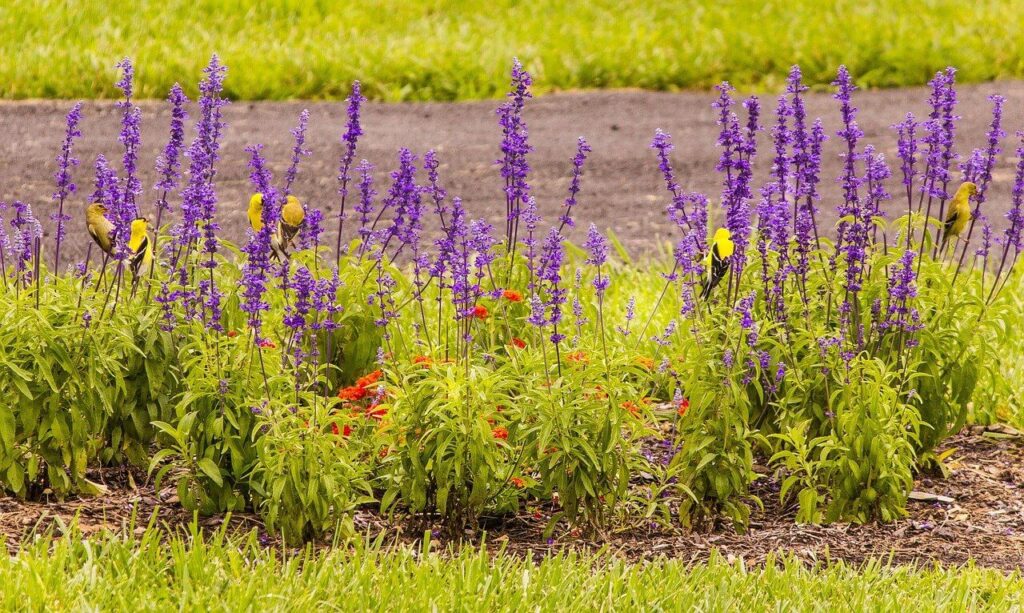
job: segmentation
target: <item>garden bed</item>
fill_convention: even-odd
[[[543,536],[549,509],[531,507],[518,517],[487,521],[486,541],[493,547],[503,546],[513,553],[538,559],[557,550],[607,548],[613,553],[633,560],[663,556],[704,563],[715,549],[729,559],[741,559],[748,564],[762,564],[772,553],[785,552],[809,564],[841,560],[856,564],[878,557],[902,564],[962,565],[971,560],[980,566],[1009,570],[1024,570],[1024,439],[1004,427],[972,427],[949,439],[942,448],[954,450],[947,461],[949,478],[919,475],[915,482],[915,491],[951,498],[953,502],[913,501],[908,504],[909,517],[892,523],[804,525],[794,523],[795,509],[779,506],[777,481],[769,476],[756,480],[752,491],[761,498],[765,509],[752,512],[749,529],[744,535],[722,526],[709,531],[669,531],[652,524],[650,529],[613,533],[602,540],[588,540],[565,529],[556,530],[551,541]],[[156,492],[144,476],[113,468],[91,475],[109,488],[106,494],[92,498],[74,498],[61,502],[26,502],[8,497],[0,498],[0,530],[11,553],[34,535],[46,530],[63,531],[77,518],[78,529],[86,536],[130,526],[140,535],[152,515],[169,530],[185,527],[194,517],[178,505],[171,486]],[[357,528],[371,535],[386,534],[385,538],[414,543],[422,534],[419,520],[391,521],[371,511],[361,511],[355,517]],[[230,531],[261,530],[261,540],[271,547],[278,544],[253,514],[237,513],[230,517]],[[210,531],[223,526],[225,516],[200,517],[199,524]],[[473,533],[466,538],[477,542],[482,535]]]

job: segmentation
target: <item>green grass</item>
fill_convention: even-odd
[[[604,0],[577,3],[462,0],[449,2],[410,0],[376,2],[273,0],[253,3],[230,0],[171,0],[124,3],[115,10],[96,0],[12,0],[0,9],[0,96],[8,98],[88,98],[113,96],[114,64],[124,54],[137,60],[140,95],[161,98],[176,79],[196,80],[211,51],[219,53],[231,69],[226,87],[228,96],[245,99],[344,98],[351,79],[362,79],[371,98],[391,100],[450,100],[495,97],[505,90],[510,57],[518,55],[536,78],[538,90],[621,87],[667,90],[710,87],[725,78],[743,87],[777,88],[791,63],[801,63],[809,83],[829,83],[838,64],[846,63],[863,86],[921,85],[939,68],[955,64],[963,82],[1024,76],[1024,37],[1018,36],[1019,6],[1014,0],[996,0],[974,3],[961,0],[838,0],[825,10],[817,0],[649,1],[632,3]]]
[[[416,611],[449,610],[479,611],[562,610],[784,610],[788,611],[967,610],[1008,610],[1024,599],[1024,580],[1020,575],[970,567],[955,569],[916,569],[873,562],[858,569],[839,563],[810,570],[792,559],[749,570],[715,556],[709,564],[689,567],[679,561],[661,559],[636,565],[610,556],[566,554],[546,558],[538,564],[507,555],[468,549],[450,556],[405,549],[385,552],[370,546],[286,555],[259,547],[254,536],[244,540],[176,538],[164,543],[154,529],[135,542],[112,537],[90,540],[73,537],[57,540],[41,539],[14,556],[0,559],[0,606],[5,610],[173,610],[206,611],[237,610],[387,610]]]

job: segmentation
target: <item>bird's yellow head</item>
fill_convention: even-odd
[[[713,245],[717,250],[718,256],[724,259],[725,258],[731,257],[735,249],[735,245],[731,238],[731,232],[726,228],[720,228],[716,230],[713,240]]]
[[[968,197],[972,197],[978,194],[978,187],[975,183],[967,181],[961,184],[958,189],[958,195],[962,194],[963,196]]]
[[[301,224],[304,218],[305,212],[303,207],[298,199],[292,195],[288,195],[281,211],[283,221],[287,224],[297,226]]]
[[[131,222],[131,232],[132,236],[139,236],[143,235],[147,232],[148,228],[148,219],[144,217],[138,217]]]
[[[86,211],[88,216],[94,216],[98,215],[101,216],[105,215],[107,211],[107,207],[100,203],[93,203],[87,207]]]
[[[256,193],[251,196],[249,203],[249,210],[261,211],[263,204],[263,193]]]

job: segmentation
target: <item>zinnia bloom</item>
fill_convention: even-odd
[[[431,357],[424,355],[420,355],[412,358],[411,362],[414,364],[421,364],[426,367],[432,366],[433,361]]]
[[[260,348],[274,349],[277,347],[275,343],[268,339],[261,339],[258,344]]]
[[[680,417],[684,416],[688,410],[690,406],[690,402],[688,398],[683,398],[679,403],[678,407],[677,412]]]
[[[566,360],[570,362],[583,363],[589,363],[589,358],[585,352],[581,350],[570,353],[566,355]]]
[[[503,297],[510,302],[517,303],[521,302],[523,298],[521,294],[514,290],[509,290],[505,289],[502,294]]]
[[[238,334],[237,330],[230,330],[226,333],[229,338],[233,338],[237,336]]]
[[[493,438],[501,440],[506,440],[509,434],[507,429],[503,427],[500,426],[493,428],[492,432]]]
[[[382,370],[378,369],[356,380],[355,386],[362,388],[366,388],[379,381],[382,376]]]
[[[340,389],[337,397],[344,401],[355,401],[363,399],[367,396],[367,392],[366,388],[358,385],[353,385]]]
[[[489,315],[489,311],[485,306],[481,305],[476,305],[473,310],[473,316],[478,319],[482,320],[486,319]]]
[[[525,480],[520,477],[512,477],[510,480],[511,484],[517,489],[521,489],[525,487]]]
[[[513,337],[510,342],[510,344],[519,349],[524,349],[526,346],[526,342],[522,339],[517,337]]]
[[[654,360],[651,358],[643,356],[638,356],[635,360],[636,363],[641,366],[647,370],[653,370],[655,365]]]
[[[640,408],[635,402],[629,401],[621,403],[620,407],[628,411],[631,416],[638,418],[640,417]]]

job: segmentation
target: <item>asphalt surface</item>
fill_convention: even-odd
[[[721,177],[713,170],[719,154],[712,93],[664,93],[612,91],[551,95],[530,101],[526,113],[533,147],[530,182],[546,220],[553,220],[566,194],[577,137],[585,136],[594,149],[586,166],[578,212],[581,227],[591,222],[614,231],[633,253],[652,253],[673,238],[673,229],[663,216],[668,199],[650,142],[657,127],[670,132],[677,147],[672,160],[683,188],[708,193],[716,216]],[[395,166],[397,148],[405,145],[418,154],[435,147],[440,156],[442,182],[451,195],[461,196],[474,217],[487,216],[499,224],[504,214],[503,184],[495,164],[501,134],[494,111],[498,101],[463,103],[366,104],[363,119],[364,132],[357,154],[377,166],[378,192],[385,192],[387,175]],[[262,143],[278,180],[289,163],[293,127],[302,108],[312,112],[306,145],[313,153],[303,161],[294,192],[329,215],[338,211],[337,170],[346,115],[344,104],[315,102],[261,103],[234,102],[225,109],[226,128],[217,180],[218,216],[225,237],[236,242],[244,238],[245,206],[249,192],[246,145]],[[70,101],[0,102],[0,200],[20,199],[32,203],[41,219],[52,213],[53,172]],[[1010,135],[998,160],[987,212],[997,226],[1010,202],[1017,142],[1013,132],[1024,127],[1024,82],[1001,82],[959,88],[958,149],[964,154],[984,144],[991,111],[987,96],[998,91],[1007,97],[1004,127]],[[76,144],[76,154],[83,162],[74,175],[81,190],[69,203],[72,237],[66,247],[69,259],[82,256],[87,241],[83,221],[87,195],[92,191],[93,164],[97,153],[120,162],[119,115],[111,100],[84,104],[83,137]],[[898,173],[895,134],[889,127],[911,110],[921,118],[927,113],[925,88],[858,92],[855,98],[866,143],[889,156],[894,173]],[[831,226],[839,190],[835,180],[841,168],[837,102],[824,92],[807,96],[808,117],[822,117],[831,137],[824,150],[822,222]],[[165,142],[169,113],[164,102],[145,101],[143,107],[143,146],[140,163],[146,191],[141,201],[144,213],[153,209],[154,160]],[[755,189],[765,180],[770,166],[770,144],[767,131],[760,138]],[[765,121],[770,121],[775,96],[761,96]],[[901,214],[905,201],[894,200],[888,207],[894,216]],[[895,177],[889,188],[895,193],[901,189]],[[582,228],[569,237],[582,242]]]

